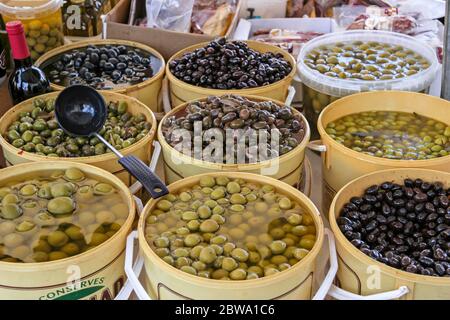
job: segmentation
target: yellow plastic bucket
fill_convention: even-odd
[[[370,185],[380,184],[388,180],[397,183],[402,183],[405,178],[420,179],[430,182],[442,182],[447,189],[450,185],[450,173],[423,169],[391,169],[371,173],[354,180],[345,185],[337,194],[331,205],[329,216],[331,228],[336,238],[336,243],[339,265],[337,277],[341,289],[334,286],[328,294],[340,299],[394,299],[399,298],[408,300],[437,299],[450,299],[450,277],[436,277],[419,275],[396,269],[372,259],[351,244],[341,232],[336,221],[345,203],[349,201],[352,196],[361,196]]]
[[[51,262],[33,263],[20,263],[0,262],[0,300],[7,300],[13,299],[28,300],[72,300],[76,299],[103,300],[113,299],[119,292],[126,280],[124,269],[125,250],[126,238],[131,229],[135,213],[135,204],[128,188],[115,176],[101,169],[85,164],[64,161],[49,161],[45,162],[24,164],[0,170],[0,183],[29,175],[38,175],[45,171],[64,170],[68,168],[78,168],[93,178],[110,183],[123,193],[130,211],[126,222],[116,234],[104,243],[84,253],[68,258]]]
[[[170,58],[166,67],[166,73],[170,86],[170,95],[172,106],[177,106],[186,102],[209,96],[218,96],[226,94],[252,95],[270,98],[279,101],[284,101],[288,94],[288,90],[296,71],[296,61],[293,56],[281,48],[271,45],[256,41],[245,41],[251,49],[264,53],[266,52],[281,53],[284,57],[292,66],[292,71],[287,77],[275,83],[260,87],[248,89],[227,90],[209,89],[185,83],[174,76],[169,69],[169,65],[171,61],[179,58],[185,54],[193,51],[199,48],[204,47],[209,43],[202,43],[191,46],[180,51]]]
[[[152,143],[155,138],[157,127],[157,123],[154,115],[144,104],[133,98],[124,95],[102,90],[101,93],[107,102],[112,101],[126,101],[128,104],[128,111],[133,114],[142,113],[152,125],[150,132],[141,140],[127,148],[121,150],[122,155],[134,155],[146,163],[149,163],[152,150]],[[29,162],[55,161],[56,158],[37,155],[37,154],[26,152],[11,145],[4,137],[10,124],[17,119],[20,112],[30,112],[33,108],[32,103],[34,99],[30,99],[15,106],[6,112],[0,120],[0,146],[2,147],[4,156],[8,166]],[[57,158],[59,161],[66,161],[89,164],[100,168],[112,173],[118,177],[128,186],[132,185],[135,180],[118,162],[117,157],[112,153],[107,153],[99,156],[72,158]],[[43,99],[56,99],[58,92],[53,92],[39,97]]]
[[[330,256],[330,264],[332,265],[319,289],[314,296],[313,287],[317,276],[315,272],[317,257],[322,246],[325,234],[327,235],[332,257],[334,253],[334,239],[330,231],[325,229],[319,212],[313,203],[304,194],[288,185],[271,178],[253,174],[241,173],[213,173],[214,177],[223,176],[244,179],[248,181],[275,186],[277,191],[290,197],[302,205],[310,214],[313,218],[317,232],[317,240],[315,245],[307,256],[289,269],[272,276],[253,280],[237,281],[211,280],[187,274],[166,263],[154,253],[148,244],[144,236],[145,222],[146,218],[157,202],[152,200],[148,203],[141,214],[137,230],[130,234],[127,241],[126,272],[132,287],[140,299],[163,300],[173,299],[242,300],[256,299],[260,300],[277,299],[291,300],[298,299],[324,298],[334,278],[337,267],[337,261]],[[136,274],[140,271],[138,267],[132,268],[134,241],[138,237],[141,255],[140,260],[136,265],[144,263],[145,273],[143,277],[145,282],[146,290],[141,285]],[[197,184],[204,174],[184,179],[169,185],[169,191],[173,192]]]
[[[322,152],[323,182],[323,212],[328,212],[329,206],[337,191],[350,181],[365,174],[378,170],[400,168],[422,168],[446,171],[450,171],[450,156],[427,160],[394,160],[374,157],[349,149],[333,140],[325,131],[327,124],[346,115],[367,111],[385,110],[402,112],[415,113],[450,124],[450,102],[439,98],[419,93],[395,91],[379,91],[356,94],[342,98],[334,102],[324,109],[319,118],[317,126],[321,137],[321,141],[314,141],[309,145],[311,149]]]
[[[301,117],[305,124],[305,136],[300,144],[295,148],[286,154],[272,160],[265,161],[252,164],[223,164],[208,162],[190,157],[176,150],[166,142],[162,130],[162,125],[166,119],[172,116],[182,114],[187,105],[193,101],[183,104],[170,111],[160,122],[157,135],[162,148],[164,166],[166,181],[169,184],[184,178],[200,174],[218,172],[224,171],[229,172],[245,172],[266,175],[296,187],[301,185],[305,154],[305,150],[310,138],[310,132],[309,125],[306,119],[300,112],[293,108],[292,111]],[[284,105],[283,103],[266,98],[251,96],[242,96],[253,101],[272,101],[280,105]],[[203,98],[200,101],[207,99]]]
[[[123,45],[139,49],[143,51],[151,54],[159,60],[158,70],[154,70],[154,76],[147,80],[140,83],[119,89],[109,90],[111,92],[123,94],[137,99],[150,108],[153,112],[160,112],[159,97],[165,70],[165,63],[164,59],[160,53],[154,49],[145,45],[136,42],[121,40],[93,40],[89,40],[76,42],[50,51],[39,58],[34,64],[42,69],[50,63],[54,62],[56,57],[75,49],[82,49],[89,45],[95,45],[99,46],[110,45]],[[51,82],[52,90],[59,91],[64,89],[64,87]]]

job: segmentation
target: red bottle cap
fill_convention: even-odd
[[[26,40],[23,26],[20,21],[12,21],[7,23],[6,24],[6,31],[7,31],[10,44],[14,60],[21,60],[29,57],[30,54]]]

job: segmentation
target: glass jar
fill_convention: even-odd
[[[23,23],[28,44],[32,59],[36,60],[44,53],[64,44],[64,40],[61,8],[63,0],[5,0],[0,3],[0,12],[2,15],[5,23],[15,20],[19,20]]]
[[[66,0],[66,1],[63,7],[64,31],[65,35],[73,37],[92,37],[102,33],[102,21],[101,16],[108,13],[111,9],[111,0]]]

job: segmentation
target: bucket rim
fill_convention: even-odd
[[[179,160],[192,165],[204,166],[206,165],[217,170],[229,170],[230,172],[233,170],[256,170],[266,166],[270,166],[273,161],[277,161],[279,162],[286,161],[296,156],[300,152],[306,149],[307,146],[310,141],[311,131],[309,123],[304,115],[299,111],[293,107],[290,107],[295,114],[300,116],[305,125],[305,134],[301,142],[293,149],[287,153],[273,159],[263,161],[259,161],[255,163],[247,163],[241,164],[237,163],[233,164],[219,163],[210,162],[194,158],[186,155],[177,150],[170,145],[169,145],[164,136],[162,128],[164,121],[169,117],[186,108],[188,104],[199,101],[204,101],[209,97],[204,97],[186,102],[176,107],[164,115],[158,125],[157,134],[157,138],[163,149],[168,149],[172,153],[176,155]],[[252,95],[247,95],[235,94],[253,101],[271,101],[281,106],[286,106],[283,102],[274,99]],[[222,96],[227,95],[227,93],[218,96]]]
[[[406,91],[373,91],[369,92],[363,92],[343,97],[331,103],[325,108],[323,109],[318,118],[317,127],[321,138],[325,145],[329,145],[350,157],[378,165],[391,166],[389,167],[400,168],[409,167],[413,164],[414,168],[418,168],[433,165],[449,162],[450,164],[450,155],[445,156],[432,159],[418,160],[400,160],[380,158],[362,153],[351,149],[344,146],[333,139],[330,136],[325,130],[324,122],[323,120],[327,113],[336,108],[340,108],[340,104],[349,103],[356,99],[364,99],[365,96],[376,95],[408,95],[420,97],[441,102],[448,103],[450,109],[450,102],[440,98],[421,93]],[[373,109],[372,111],[395,111],[393,108],[384,110],[381,108],[377,109]],[[358,114],[357,110],[354,112],[348,114]]]
[[[353,256],[358,262],[362,262],[367,265],[376,265],[385,273],[395,278],[401,278],[413,282],[417,282],[430,283],[438,285],[450,285],[450,277],[445,277],[429,276],[411,273],[400,269],[397,269],[374,259],[366,255],[356,248],[344,235],[339,228],[336,221],[339,214],[336,207],[338,201],[346,190],[355,183],[359,183],[371,177],[376,177],[385,178],[380,180],[386,181],[393,172],[404,174],[406,176],[415,172],[419,172],[425,174],[430,173],[444,176],[447,178],[450,188],[450,173],[442,171],[429,169],[417,168],[399,168],[397,169],[389,169],[372,172],[352,180],[342,187],[338,192],[331,203],[328,218],[331,229],[335,237],[337,245],[342,245],[349,254]]]
[[[56,56],[59,56],[69,51],[85,47],[89,45],[104,45],[113,44],[124,45],[144,50],[148,53],[150,53],[163,63],[162,64],[159,71],[150,78],[142,82],[118,89],[104,90],[98,90],[109,92],[122,94],[126,94],[129,92],[151,84],[156,81],[162,79],[165,73],[166,65],[164,57],[154,48],[141,43],[127,40],[115,39],[97,39],[95,40],[84,40],[65,45],[63,51],[60,49],[64,47],[58,47],[47,52],[38,58],[34,64],[38,67],[42,65],[48,60]],[[59,92],[67,87],[66,86],[62,86],[50,81],[52,87]]]
[[[51,161],[47,161],[39,164],[39,168],[34,162],[24,163],[0,169],[1,177],[0,181],[4,179],[4,172],[11,171],[15,171],[22,168],[27,169],[26,173],[37,172],[44,170],[54,170],[75,167],[82,170],[85,169],[96,175],[100,176],[106,180],[111,182],[119,187],[125,198],[129,209],[128,215],[124,224],[112,237],[92,249],[79,254],[62,259],[53,261],[26,263],[8,262],[0,261],[0,269],[7,271],[24,271],[28,272],[35,271],[40,271],[44,268],[49,270],[56,269],[71,263],[76,259],[79,261],[93,260],[100,250],[110,246],[117,240],[119,235],[124,233],[128,233],[131,227],[135,217],[136,205],[132,195],[129,189],[119,178],[105,170],[88,164],[73,162]],[[10,174],[11,178],[16,174]],[[43,165],[46,169],[42,169]]]
[[[16,155],[19,155],[26,160],[34,162],[45,161],[53,161],[57,159],[57,161],[90,164],[113,160],[117,158],[113,153],[107,153],[99,155],[72,158],[70,157],[65,157],[51,158],[53,157],[39,155],[31,152],[27,152],[21,149],[15,147],[5,139],[3,132],[0,132],[0,146],[5,149]],[[137,99],[123,94],[106,90],[98,90],[107,100],[114,99],[130,101],[138,105],[142,108],[141,112],[149,118],[152,126],[148,133],[140,140],[126,148],[120,150],[122,153],[127,154],[131,153],[135,150],[144,147],[148,139],[154,140],[157,132],[157,121],[155,116],[146,105]],[[15,105],[6,112],[0,119],[0,123],[4,122],[6,118],[10,117],[13,113],[17,113],[27,106],[32,106],[32,101],[36,98],[31,98]],[[55,91],[40,96],[38,97],[44,99],[56,97],[61,91]],[[5,126],[5,133],[7,128],[11,123]]]
[[[138,230],[139,246],[144,255],[144,260],[153,263],[166,272],[175,272],[176,276],[183,281],[198,285],[222,287],[224,286],[230,289],[242,289],[244,285],[251,286],[257,284],[262,284],[279,280],[282,278],[289,277],[305,265],[314,261],[317,257],[323,245],[325,230],[323,219],[320,212],[312,201],[305,195],[297,189],[281,181],[268,177],[255,174],[236,172],[217,172],[197,175],[182,179],[173,183],[168,186],[169,191],[177,190],[198,181],[202,176],[223,176],[237,178],[260,183],[264,182],[273,186],[284,194],[288,193],[292,196],[297,197],[296,201],[302,204],[314,220],[314,224],[316,228],[316,242],[314,246],[306,256],[290,268],[271,276],[256,279],[235,281],[208,279],[186,273],[163,261],[151,248],[145,238],[145,220],[151,209],[157,202],[157,200],[151,199],[144,208],[140,217],[137,229]]]
[[[297,60],[288,52],[276,46],[269,44],[253,40],[231,40],[234,41],[239,41],[247,43],[251,49],[254,46],[264,46],[270,49],[270,52],[282,53],[284,57],[291,64],[292,70],[286,77],[278,81],[268,85],[244,89],[212,89],[189,84],[177,78],[170,70],[169,63],[186,53],[192,52],[196,49],[203,47],[210,43],[210,41],[206,42],[202,42],[185,48],[172,55],[166,64],[166,75],[169,81],[174,83],[182,87],[186,86],[192,92],[210,95],[221,95],[229,93],[237,94],[250,95],[259,93],[261,91],[267,91],[267,89],[275,89],[287,79],[293,79],[297,71]]]

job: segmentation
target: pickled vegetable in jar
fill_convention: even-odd
[[[64,40],[61,9],[63,0],[31,0],[27,1],[11,0],[7,0],[0,3],[0,12],[2,15],[5,23],[16,20],[20,20],[24,26],[26,36],[32,59],[37,60],[43,54],[64,44]]]

